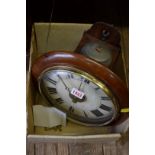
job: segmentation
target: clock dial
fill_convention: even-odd
[[[83,71],[73,68],[67,68],[59,66],[61,67],[51,68],[45,71],[40,77],[40,90],[49,101],[52,101],[53,105],[65,112],[66,112],[69,118],[70,119],[74,121],[79,122],[82,124],[93,125],[98,125],[96,124],[102,125],[108,123],[112,121],[116,118],[118,106],[116,100],[112,95],[109,89],[94,77],[93,77],[87,73],[84,73]]]
[[[98,43],[90,42],[86,44],[81,48],[81,53],[84,55],[96,60],[97,61],[102,63],[106,65],[110,65],[112,61],[112,51],[105,45],[107,44],[102,43]]]

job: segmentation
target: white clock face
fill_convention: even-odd
[[[98,81],[93,77],[86,73],[84,75],[79,71],[72,70],[62,69],[56,68],[58,69],[50,69],[43,73],[40,78],[40,90],[43,95],[56,107],[65,112],[66,112],[69,119],[82,124],[87,125],[102,125],[107,124],[114,120],[116,118],[117,112],[117,108],[116,101],[111,95],[109,91],[106,86],[104,86]]]
[[[105,44],[101,43],[96,43],[90,42],[86,44],[85,44],[81,50],[82,54],[83,54],[91,58],[96,60],[97,61],[102,63],[106,65],[110,65],[110,64],[112,61],[112,55],[111,51]]]

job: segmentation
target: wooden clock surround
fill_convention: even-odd
[[[36,80],[37,80],[41,73],[46,69],[52,67],[58,66],[62,66],[73,67],[88,73],[89,74],[95,77],[102,82],[111,90],[114,95],[118,100],[119,105],[120,109],[128,108],[129,106],[129,95],[128,90],[126,86],[120,79],[120,78],[109,69],[106,67],[98,63],[93,60],[86,57],[80,54],[76,53],[72,53],[68,51],[51,51],[45,54],[44,54],[38,58],[35,62],[32,67],[32,74],[35,79]],[[128,117],[128,113],[122,113],[120,112],[119,118],[115,121],[111,123],[119,123],[123,121]]]

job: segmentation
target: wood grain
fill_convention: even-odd
[[[29,142],[28,144],[27,142],[26,153],[28,155],[35,155],[35,147],[34,143]]]
[[[128,155],[129,151],[128,146],[128,142],[127,142],[123,145],[116,143],[104,143],[102,144],[98,143],[94,144],[86,143],[76,143],[72,144],[66,143],[38,143],[32,144],[34,143],[28,144],[27,149],[28,149],[27,154],[28,155]],[[35,144],[35,148],[34,146]]]
[[[117,147],[115,143],[111,143],[113,144],[103,144],[103,154],[107,155],[121,155],[119,154],[118,154],[117,149]]]
[[[35,155],[44,155],[44,143],[36,143],[35,146]]]
[[[94,144],[99,143],[109,143],[118,141],[122,136],[120,135],[122,134],[113,133],[111,134],[106,134],[94,135],[96,134],[90,135],[73,136],[62,136],[58,135],[54,136],[50,135],[29,135],[27,136],[28,142],[29,143],[51,143],[49,142],[56,143],[90,143]]]
[[[64,143],[58,143],[57,145],[58,149],[57,152],[58,150],[57,155],[69,155],[68,146],[68,144]]]
[[[85,143],[82,143],[78,144],[69,144],[69,151],[70,155],[102,155],[103,151],[102,153],[102,144],[95,144]]]
[[[48,155],[57,155],[57,144],[53,143],[45,143],[44,148],[45,146],[45,153],[43,154]]]

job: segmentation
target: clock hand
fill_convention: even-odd
[[[75,88],[77,87],[73,84],[75,83],[71,83],[73,82],[69,79],[66,79],[66,81],[68,81],[73,89],[73,87]]]
[[[82,80],[79,86],[78,90],[83,92],[84,90],[85,82],[84,84]]]
[[[70,94],[70,89],[65,83],[60,75],[57,75],[60,80],[61,80],[65,87],[65,90],[66,88],[69,92]]]
[[[69,93],[69,95],[74,103],[78,102],[82,102],[87,98],[84,97],[83,99],[79,99],[73,95],[71,94],[71,90],[70,89],[66,84],[60,75],[59,74],[57,75],[60,80],[61,80],[65,87],[65,90],[66,88]],[[79,87],[80,88],[82,83],[82,81]]]
[[[84,86],[85,82],[84,84],[84,79],[85,78],[81,77],[81,82],[79,86],[78,90],[82,90],[83,92]],[[83,89],[81,88],[83,85]]]
[[[80,90],[80,88],[83,82],[81,81],[80,85],[79,86],[78,90]]]
[[[65,90],[66,88],[69,93],[69,95],[74,103],[78,102],[76,101],[76,97],[72,95],[70,90],[63,80],[61,76],[59,75],[57,75],[60,80],[61,80],[65,87]]]
[[[73,104],[74,103],[78,102],[82,102],[86,101],[86,96],[84,95],[82,99],[79,98],[75,96],[70,93],[71,94],[69,94],[72,99]],[[78,89],[80,91],[82,90],[80,90],[83,83],[83,81],[81,81],[79,86]]]
[[[61,80],[65,87],[65,90],[66,88],[69,93],[69,95],[74,103],[76,103],[77,102],[75,96],[72,95],[70,90],[63,80],[61,76],[59,75],[57,75],[60,80]]]

